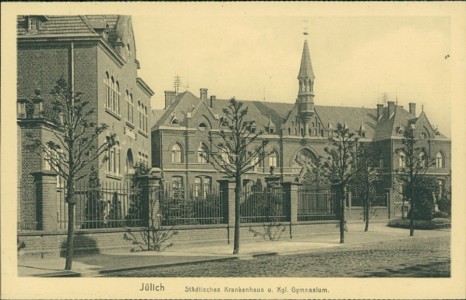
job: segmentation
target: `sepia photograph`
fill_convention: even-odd
[[[178,299],[449,299],[466,297],[464,173],[463,169],[465,93],[464,3],[410,3],[403,7],[398,3],[278,3],[112,3],[56,3],[57,8],[43,3],[2,4],[2,64],[2,259],[2,299],[99,299],[103,298]]]

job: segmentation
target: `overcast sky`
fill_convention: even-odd
[[[450,22],[448,17],[345,17],[293,15],[241,14],[221,14],[207,11],[199,12],[168,10],[132,15],[138,58],[142,66],[139,74],[155,92],[152,104],[154,108],[164,108],[164,91],[173,89],[174,75],[180,75],[183,89],[198,95],[200,88],[208,88],[210,95],[215,95],[219,98],[229,98],[234,96],[238,99],[275,101],[293,103],[297,95],[297,77],[304,39],[302,32],[307,28],[311,58],[315,75],[315,105],[331,105],[375,107],[382,99],[382,93],[388,93],[389,100],[398,100],[398,104],[407,108],[409,102],[416,102],[418,114],[423,106],[432,124],[437,125],[442,132],[450,136],[450,58],[444,59],[450,52]]]

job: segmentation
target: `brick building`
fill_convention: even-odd
[[[314,84],[315,78],[310,57],[308,44],[305,40],[297,80],[298,94],[296,100],[281,103],[237,99],[249,107],[248,117],[256,122],[256,128],[264,132],[259,138],[268,140],[267,148],[274,153],[265,159],[258,167],[243,178],[245,185],[267,177],[271,166],[275,166],[275,175],[279,175],[282,181],[295,181],[302,178],[304,162],[314,161],[320,156],[325,154],[324,148],[332,144],[330,140],[337,123],[346,124],[350,129],[358,134],[361,142],[375,143],[380,150],[379,171],[384,176],[377,188],[379,194],[394,188],[394,171],[404,163],[404,154],[397,150],[402,146],[403,131],[409,126],[415,126],[415,135],[425,142],[425,154],[436,159],[436,165],[429,170],[430,174],[437,176],[440,189],[449,184],[451,141],[430,124],[424,111],[416,112],[416,103],[409,103],[407,110],[394,101],[388,101],[386,105],[378,104],[373,108],[342,107],[318,105],[319,101],[314,104]],[[166,182],[174,188],[182,186],[194,186],[195,193],[210,189],[224,176],[209,165],[201,154],[204,143],[210,150],[208,135],[215,135],[221,129],[220,118],[222,111],[228,104],[228,100],[218,99],[214,96],[208,96],[208,89],[202,88],[197,96],[188,91],[178,94],[173,91],[165,91],[165,108],[161,110],[154,110],[155,124],[152,128],[152,163],[163,170]]]
[[[22,228],[35,229],[41,224],[42,213],[36,198],[35,177],[50,173],[50,167],[45,160],[44,153],[40,156],[27,149],[28,136],[32,135],[44,142],[55,139],[52,124],[47,120],[51,112],[51,97],[50,92],[62,75],[69,83],[73,90],[82,93],[81,97],[89,102],[88,106],[94,109],[93,121],[109,125],[109,133],[116,133],[118,145],[108,152],[109,159],[103,166],[101,161],[96,162],[94,167],[99,170],[99,179],[111,182],[123,182],[128,175],[134,172],[133,168],[137,160],[151,165],[150,151],[151,139],[148,125],[151,108],[150,99],[154,92],[138,75],[139,63],[136,56],[136,48],[131,17],[122,15],[62,16],[28,15],[17,17],[17,86],[18,120],[17,124],[18,142],[18,198],[20,199],[18,207],[18,219]],[[103,133],[96,143],[101,144],[106,137]],[[62,185],[58,177],[57,186]]]

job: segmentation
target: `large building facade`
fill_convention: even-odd
[[[89,102],[88,108],[93,109],[95,113],[89,117],[95,122],[108,124],[109,128],[107,134],[99,135],[98,145],[102,144],[108,134],[116,134],[118,144],[107,153],[109,160],[104,163],[100,160],[88,166],[98,170],[98,179],[116,183],[121,182],[134,172],[134,166],[138,161],[151,165],[150,149],[151,139],[149,124],[149,117],[151,113],[151,97],[154,92],[138,75],[139,63],[136,56],[136,48],[131,17],[122,15],[59,16],[29,15],[17,17],[17,89],[18,117],[17,122],[18,144],[18,195],[20,200],[18,207],[18,221],[33,229],[40,220],[34,182],[34,173],[51,170],[44,153],[37,153],[27,147],[31,136],[44,142],[56,139],[53,126],[49,121],[52,111],[52,97],[50,93],[59,78],[63,77],[74,91],[82,93],[81,98]],[[56,185],[62,184],[59,177]]]
[[[318,101],[314,101],[314,85],[315,79],[307,42],[305,40],[297,80],[298,93],[296,100],[285,103],[241,100],[249,109],[247,118],[255,121],[257,130],[264,131],[258,138],[268,141],[266,148],[273,153],[244,177],[244,185],[261,180],[270,175],[270,167],[274,166],[274,173],[283,181],[301,181],[305,168],[325,154],[324,148],[332,145],[331,139],[338,123],[347,125],[349,129],[359,135],[359,141],[376,144],[379,151],[379,165],[378,171],[382,176],[377,188],[378,193],[385,193],[389,189],[396,193],[395,170],[404,166],[406,156],[399,150],[402,146],[403,132],[409,128],[415,128],[415,136],[423,141],[426,157],[434,158],[437,163],[427,172],[437,178],[440,191],[449,185],[451,162],[451,141],[431,125],[424,111],[416,112],[416,103],[409,103],[407,110],[394,101],[388,101],[384,104],[378,104],[373,108],[342,107],[318,105]],[[205,159],[204,149],[215,150],[209,142],[209,136],[215,136],[222,128],[220,121],[224,108],[228,106],[228,100],[217,99],[216,96],[208,96],[208,90],[203,88],[197,96],[188,91],[178,94],[173,91],[165,91],[165,108],[161,110],[154,110],[155,124],[152,128],[152,163],[163,170],[165,181],[174,188],[193,186],[195,193],[213,188],[224,175],[216,171]]]

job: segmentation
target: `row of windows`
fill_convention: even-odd
[[[435,168],[445,168],[445,163],[443,155],[441,152],[437,152],[436,156],[435,157]],[[400,152],[398,156],[398,164],[400,168],[402,168],[406,167],[406,157],[405,153],[401,152]],[[426,155],[424,152],[420,152],[419,157],[422,164],[422,167],[426,167],[426,161],[425,159]]]
[[[206,197],[211,192],[212,188],[212,178],[208,176],[198,176],[194,178],[194,187],[192,191],[194,197]],[[173,176],[171,179],[171,186],[174,194],[179,193],[183,193],[185,188],[184,182],[184,178],[181,176]],[[185,196],[181,194],[180,196]]]
[[[176,163],[184,163],[184,154],[182,146],[178,143],[175,143],[171,149],[171,162]],[[197,150],[197,163],[208,163],[208,148],[206,144],[201,142]],[[278,154],[275,150],[268,158],[268,166],[278,167]],[[228,149],[223,149],[221,155],[223,162],[230,162],[230,157]],[[251,164],[256,164],[259,158],[256,158]],[[263,160],[258,165],[263,168]]]
[[[104,80],[105,86],[106,88],[105,107],[112,112],[120,116],[120,86],[119,82],[115,80],[113,76],[110,76],[108,72],[106,72]],[[148,132],[148,108],[140,101],[138,101],[138,122],[137,124],[139,129],[145,132]],[[134,125],[134,101],[133,94],[127,90],[125,91],[126,113],[126,121]]]
[[[118,115],[120,114],[120,87],[119,82],[115,80],[113,76],[110,77],[108,72],[106,72],[104,80],[104,82],[106,89],[106,95],[105,99],[106,99],[105,106],[107,109],[113,112]]]

